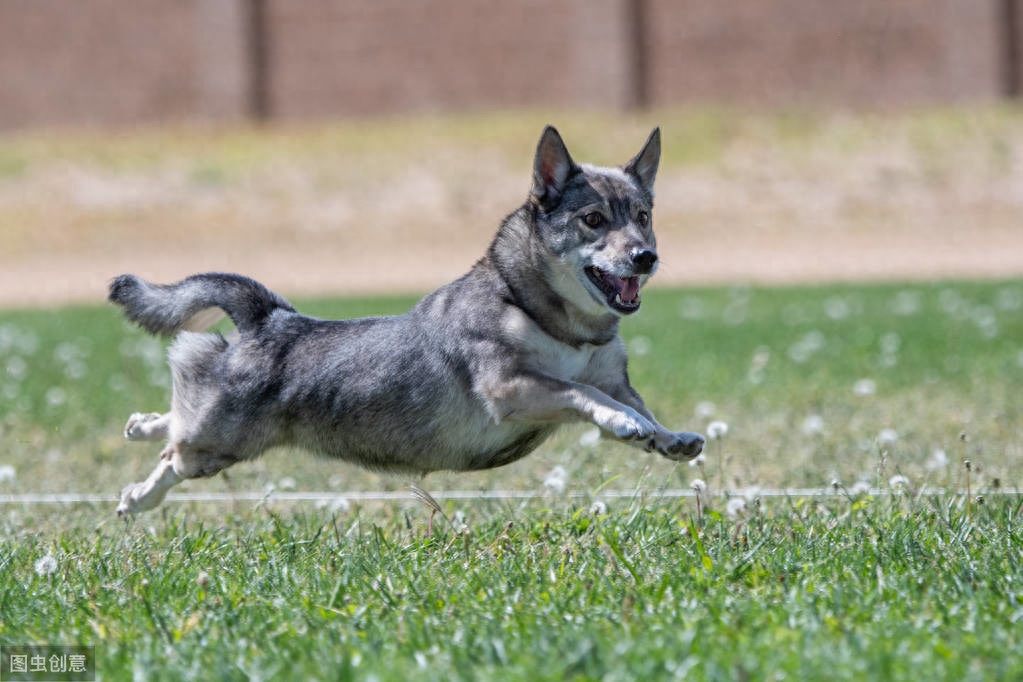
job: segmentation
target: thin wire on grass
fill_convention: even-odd
[[[433,509],[433,505],[405,491],[371,491],[351,492],[341,495],[334,491],[272,492],[261,491],[169,493],[165,499],[170,502],[192,502],[215,503],[247,501],[296,502],[312,502],[329,501],[342,498],[355,502],[418,500]],[[65,504],[115,504],[119,499],[118,495],[93,493],[22,493],[0,495],[0,505]],[[550,498],[547,493],[534,490],[449,490],[428,493],[434,504],[439,506],[438,500],[529,500]],[[758,489],[757,496],[768,498],[832,497],[837,494],[831,487],[823,488],[792,488]],[[916,491],[916,496],[955,495],[966,495],[966,488],[923,487]],[[658,498],[693,498],[698,494],[690,489],[675,488],[653,490]],[[636,497],[635,489],[624,490],[604,489],[600,496],[609,499],[623,499]],[[1001,488],[984,491],[987,496],[1023,496],[1023,488]],[[569,499],[588,499],[592,497],[592,490],[567,490],[561,497]],[[887,497],[893,494],[889,488],[873,488],[863,491],[864,496]],[[729,490],[704,494],[717,498],[726,498]]]

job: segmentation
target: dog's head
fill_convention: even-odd
[[[537,146],[531,200],[536,208],[534,229],[541,243],[554,258],[548,282],[560,295],[588,313],[626,315],[636,312],[640,306],[640,288],[657,269],[658,259],[652,221],[653,187],[660,156],[660,132],[655,128],[642,149],[631,161],[619,168],[598,167],[575,163],[556,129],[548,125]]]

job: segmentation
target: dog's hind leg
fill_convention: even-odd
[[[167,438],[171,417],[170,413],[163,414],[155,413],[133,413],[128,420],[124,428],[124,437],[130,441],[152,441],[163,440]]]
[[[210,477],[237,462],[238,458],[232,455],[217,454],[206,451],[194,451],[179,443],[170,445],[161,453],[159,464],[145,481],[128,485],[122,490],[120,503],[117,508],[118,515],[132,514],[153,509],[161,503],[169,489],[186,479]]]
[[[154,508],[162,502],[168,490],[182,481],[183,477],[178,475],[175,471],[171,456],[172,452],[171,448],[167,448],[162,452],[158,465],[145,481],[128,485],[122,490],[121,498],[116,511],[119,516],[136,513]]]

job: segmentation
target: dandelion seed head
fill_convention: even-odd
[[[916,314],[920,309],[921,306],[919,293],[911,290],[905,290],[897,293],[891,304],[891,310],[896,314],[902,316],[908,316]]]
[[[806,417],[803,422],[802,427],[802,432],[807,435],[812,435],[820,433],[824,430],[824,419],[819,415],[814,414]]]
[[[50,554],[48,554],[35,561],[34,566],[35,573],[40,576],[46,576],[51,575],[57,571],[58,567],[58,563],[55,557]]]
[[[824,304],[825,313],[831,320],[842,320],[849,316],[851,308],[845,299],[838,297],[831,297],[826,300]]]
[[[210,581],[210,576],[205,570],[201,570],[198,574],[196,578],[196,584],[201,587],[205,587]]]
[[[895,475],[889,479],[889,486],[893,489],[899,489],[908,488],[910,484],[909,480],[906,476],[902,475]]]
[[[695,407],[694,413],[697,419],[708,419],[714,415],[716,408],[715,404],[710,401],[700,401]],[[1021,351],[1021,358],[1023,358],[1023,351]]]
[[[297,484],[295,479],[291,477],[282,477],[278,482],[277,486],[282,490],[293,490],[296,488]]]
[[[704,307],[702,300],[698,298],[689,296],[691,297],[684,298],[679,307],[679,313],[682,318],[692,320],[701,319],[705,316]]]
[[[725,421],[716,420],[709,423],[707,427],[707,434],[710,439],[719,439],[724,437],[728,432],[728,425]]]
[[[567,473],[563,467],[559,466],[555,466],[547,475],[543,482],[543,486],[555,493],[563,493],[567,484]]]
[[[707,488],[707,484],[701,479],[697,478],[692,480],[689,485],[691,489],[692,489],[698,493],[701,494],[705,492]]]
[[[866,481],[860,480],[855,483],[852,487],[848,489],[850,494],[853,496],[857,496],[867,494],[870,492],[871,488],[870,484]]]
[[[21,357],[16,355],[9,358],[6,364],[6,372],[8,376],[16,380],[22,379],[26,376],[28,369],[28,363]]]
[[[693,467],[697,467],[706,464],[707,460],[706,453],[702,451],[701,453],[689,461],[689,466]]]
[[[588,429],[581,434],[578,441],[581,446],[586,447],[594,447],[601,441],[601,434],[599,428],[591,428],[593,429]]]
[[[648,354],[652,348],[652,342],[647,336],[637,336],[628,341],[628,348],[630,353],[637,356],[643,356]]]
[[[597,500],[593,502],[589,508],[589,514],[593,516],[599,516],[607,514],[607,505],[602,501]]]
[[[52,387],[46,392],[45,397],[47,403],[52,407],[58,407],[66,403],[67,395],[65,390],[59,387]]]
[[[875,394],[876,390],[876,382],[871,379],[866,378],[856,381],[853,387],[853,391],[854,395],[861,397],[869,396]]]
[[[896,333],[892,332],[888,332],[881,337],[880,346],[883,353],[890,354],[894,354],[899,350],[901,343],[901,337]]]
[[[742,497],[730,497],[726,504],[726,513],[731,518],[736,518],[742,516],[744,516],[747,508],[746,500]]]
[[[1016,311],[1023,308],[1023,293],[1020,289],[1013,287],[1008,287],[998,290],[995,299],[995,305],[999,310],[1006,311]]]
[[[929,471],[935,471],[943,468],[947,466],[949,462],[949,459],[945,450],[939,448],[934,450],[931,454],[926,463],[925,466]]]
[[[0,483],[14,481],[16,477],[16,469],[11,465],[5,464],[0,466]]]
[[[893,444],[899,440],[899,436],[896,430],[889,428],[885,428],[880,431],[877,437],[879,443],[887,445]]]

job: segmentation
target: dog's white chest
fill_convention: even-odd
[[[509,312],[503,322],[506,331],[517,340],[521,348],[526,350],[533,366],[546,375],[565,380],[574,380],[586,373],[597,347],[587,344],[578,347],[574,347],[558,341],[547,334],[525,315],[516,309]]]

